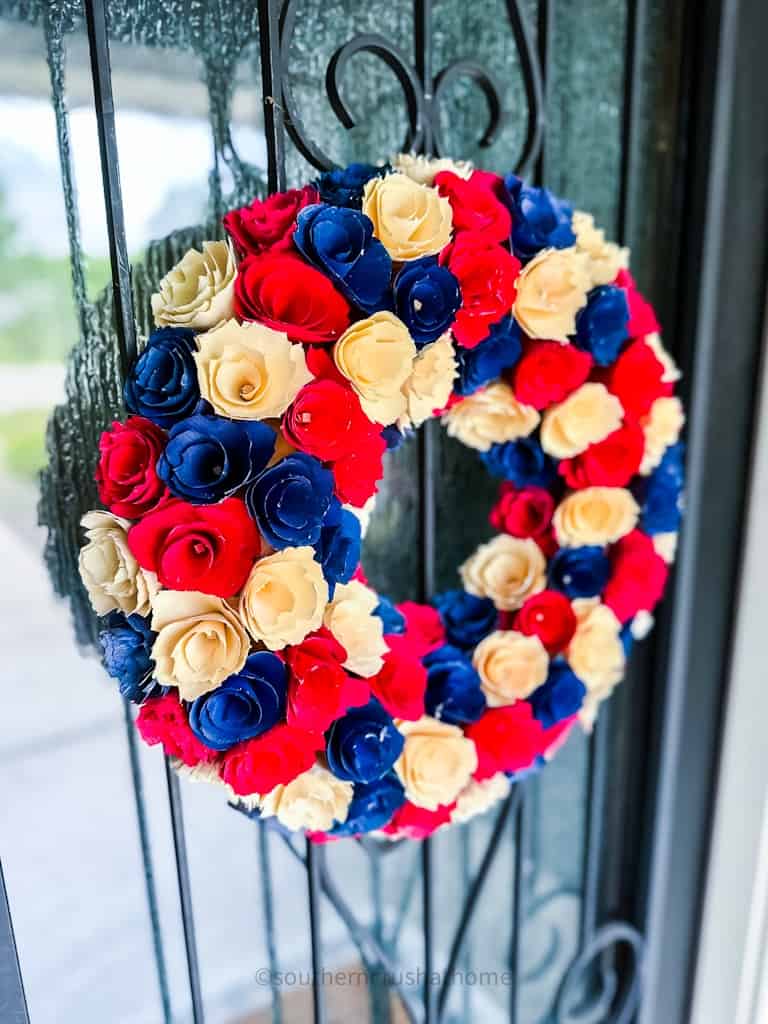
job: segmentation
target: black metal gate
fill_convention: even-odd
[[[511,0],[470,5],[444,0],[361,4],[336,0],[83,0],[16,0],[0,4],[2,15],[41,27],[47,47],[81,337],[73,356],[68,402],[50,427],[51,467],[44,480],[42,518],[52,528],[48,556],[58,588],[66,591],[78,539],[64,529],[61,501],[90,506],[92,468],[80,459],[118,403],[120,373],[148,319],[147,287],[195,234],[182,232],[154,248],[131,272],[120,186],[109,42],[177,47],[200,60],[209,100],[215,159],[209,182],[212,223],[228,201],[259,188],[259,174],[240,157],[229,125],[237,68],[260,75],[269,190],[281,189],[307,171],[350,158],[383,158],[393,147],[471,157],[495,170],[511,166],[594,209],[609,233],[632,245],[641,283],[660,307],[667,343],[683,365],[691,392],[689,512],[676,583],[654,643],[635,656],[631,673],[587,740],[574,742],[543,775],[518,784],[496,816],[406,848],[363,840],[352,849],[291,844],[242,819],[243,842],[257,829],[254,859],[261,897],[253,928],[264,928],[265,962],[253,962],[248,978],[271,994],[271,1020],[474,1021],[683,1024],[686,1012],[740,544],[761,311],[757,295],[765,278],[766,87],[751,59],[767,20],[758,0]],[[429,597],[479,535],[484,483],[463,455],[427,425],[414,456],[403,455],[386,480],[386,516],[374,522],[366,558],[371,570],[395,595]],[[127,705],[125,718],[156,971],[159,1021],[210,1019],[195,928],[194,899],[179,780],[164,765],[186,961],[186,991],[170,978],[155,879],[156,860],[170,855],[153,844],[143,796],[144,778]],[[112,296],[91,303],[85,288],[67,121],[64,41],[87,28],[112,268]],[[273,870],[278,847],[305,870],[307,972],[288,970],[278,944],[286,876]],[[0,1016],[3,1022],[28,1020],[8,909],[15,902],[11,878],[0,889]],[[330,922],[340,918],[348,941],[341,955],[325,941]],[[312,988],[312,1000],[296,1008],[293,982]],[[74,603],[81,641],[89,640],[89,619]],[[91,380],[91,410],[77,404],[85,376]],[[739,261],[723,260],[731,233],[739,239]],[[466,504],[457,522],[453,495],[459,485]],[[363,1004],[342,991],[364,983]],[[756,117],[731,119],[742,104]]]

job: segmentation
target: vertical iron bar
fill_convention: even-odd
[[[284,105],[281,78],[280,5],[278,0],[258,0],[264,126],[266,139],[268,166],[268,188],[270,193],[283,190],[286,186],[284,113]]]
[[[461,876],[462,892],[466,894],[470,888],[472,877],[472,824],[469,823],[460,828],[459,835],[460,844]],[[472,967],[472,947],[470,939],[470,929],[468,926],[462,963],[464,975],[462,987],[462,1000],[463,1022],[470,1022],[472,1018],[472,988],[467,982],[467,978]]]
[[[120,179],[106,14],[103,0],[84,0],[101,165],[103,192],[108,232],[115,324],[121,368],[124,376],[136,353],[136,332]],[[147,897],[161,1000],[165,1021],[171,1020],[171,1006],[167,971],[163,949],[140,766],[129,703],[124,701],[124,715]],[[60,157],[63,167],[71,163],[68,147],[64,148],[60,139]],[[55,89],[53,66],[50,72]],[[67,126],[62,121],[60,135]],[[49,51],[49,59],[56,55]]]
[[[84,0],[89,46],[95,110],[97,121],[103,187],[108,231],[114,308],[119,350],[124,375],[136,354],[136,329],[133,311],[130,265],[128,257],[119,169],[114,106],[111,77],[109,44],[104,0]]]
[[[151,847],[144,795],[143,782],[134,723],[130,703],[127,699],[123,698],[123,710],[138,829],[144,872],[145,885],[160,996],[165,1024],[171,1024],[172,1014],[169,983],[160,923],[158,902],[151,851]]]
[[[436,456],[436,439],[431,421],[422,426],[419,436],[420,591],[420,601],[425,604],[431,599],[435,588],[435,522],[436,514],[434,484]],[[434,115],[432,57],[432,11],[431,0],[414,0],[414,66],[422,84],[425,101],[422,149],[429,156],[433,148],[433,133],[432,120]],[[424,982],[423,991],[425,1024],[434,1024],[437,1011],[437,993],[432,985],[433,955],[432,842],[429,837],[422,841],[421,856],[423,936],[424,944]]]
[[[437,990],[432,983],[433,961],[433,935],[434,919],[432,873],[432,856],[433,850],[431,838],[427,838],[422,841],[421,855],[422,881],[423,939],[424,943],[424,982],[423,986],[424,1018],[425,1024],[433,1024],[436,1020],[437,1002],[436,998]]]
[[[548,122],[549,114],[550,78],[552,46],[554,26],[554,10],[555,0],[539,0],[538,9],[537,42],[538,56],[542,85],[542,103],[544,124]],[[548,180],[546,158],[546,132],[541,143],[539,154],[535,164],[534,173],[535,185],[545,185]]]
[[[373,927],[373,934],[380,947],[384,947],[385,942],[384,933],[383,900],[381,855],[375,847],[364,853],[368,860],[374,914]],[[381,964],[376,964],[374,974],[369,973],[368,982],[370,996],[371,1018],[372,1024],[390,1024],[391,1019],[389,987],[381,972]]]
[[[197,947],[195,934],[192,895],[183,816],[182,800],[178,776],[171,766],[170,760],[165,757],[165,769],[174,844],[180,905],[182,919],[192,1011],[193,1024],[204,1024],[204,1015]]]
[[[639,154],[637,147],[641,134],[639,97],[642,85],[645,25],[647,18],[647,0],[628,0],[625,51],[625,71],[622,126],[621,168],[617,236],[621,244],[625,244],[633,237],[634,217],[634,200],[631,184],[637,180]]]
[[[283,1024],[283,1013],[281,993],[277,980],[278,964],[274,908],[272,893],[272,877],[268,838],[268,828],[262,818],[257,823],[257,830],[260,867],[260,884],[264,915],[265,939],[269,962],[271,995],[272,1001],[272,1024]]]
[[[436,466],[436,440],[433,421],[429,421],[422,426],[419,436],[419,494],[420,518],[420,601],[427,604],[435,590],[435,532],[436,510],[434,481]],[[433,966],[434,914],[432,891],[432,838],[422,839],[421,856],[423,937],[424,947],[424,980],[423,991],[425,1024],[435,1024],[437,1009],[437,992],[432,983]]]
[[[1,861],[0,863],[0,1009],[3,1015],[3,1024],[29,1024],[29,1017],[10,910]]]
[[[523,924],[523,910],[525,883],[525,847],[528,817],[528,793],[526,783],[516,783],[521,786],[520,797],[513,820],[514,865],[512,891],[513,897],[512,923],[509,958],[510,981],[509,992],[509,1024],[518,1024],[518,1017],[521,935]]]
[[[322,973],[322,943],[320,910],[321,880],[320,876],[321,862],[324,852],[323,847],[306,839],[306,865],[308,889],[313,1001],[313,1024],[326,1024],[327,1018]]]
[[[585,811],[586,823],[586,837],[581,884],[582,896],[579,931],[579,949],[583,949],[594,933],[597,920],[599,889],[606,773],[608,728],[610,710],[607,702],[602,705],[588,744],[587,790]]]
[[[422,84],[424,99],[424,115],[427,123],[422,125],[423,133],[422,148],[426,156],[432,155],[434,141],[433,118],[436,114],[433,102],[433,93],[434,81],[432,67],[432,34],[431,30],[432,12],[431,0],[414,0],[414,64],[418,77]]]

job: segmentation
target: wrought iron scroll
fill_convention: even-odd
[[[488,121],[478,141],[485,148],[495,140],[507,117],[501,84],[478,60],[456,59],[434,75],[432,68],[433,14],[431,0],[414,0],[414,60],[387,37],[376,33],[362,33],[352,37],[335,51],[326,70],[326,90],[332,109],[341,124],[349,129],[357,123],[350,103],[345,96],[344,82],[356,56],[365,53],[376,57],[392,71],[402,91],[405,104],[407,126],[402,145],[404,150],[439,156],[444,150],[439,118],[450,87],[459,80],[472,80],[484,94],[488,109]],[[309,136],[296,101],[291,81],[291,47],[301,0],[260,0],[264,102],[270,164],[275,161],[272,171],[276,179],[284,175],[284,130],[303,157],[318,170],[332,169],[334,162],[320,144]],[[541,148],[545,115],[541,72],[532,37],[518,0],[507,0],[508,22],[517,46],[526,99],[526,135],[516,166],[521,173],[532,167]],[[269,49],[264,60],[264,40],[269,39]]]

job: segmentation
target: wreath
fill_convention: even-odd
[[[384,167],[356,164],[225,214],[226,238],[192,250],[160,281],[151,303],[156,326],[124,380],[126,416],[101,435],[96,480],[103,509],[86,513],[79,572],[102,626],[103,661],[125,697],[139,705],[136,724],[145,743],[160,744],[179,772],[221,785],[239,808],[319,839],[369,833],[418,838],[485,810],[508,792],[513,781],[545,764],[577,724],[590,729],[601,703],[621,680],[632,641],[648,632],[674,556],[683,484],[682,407],[673,390],[680,373],[661,343],[657,319],[627,270],[628,252],[607,240],[591,218],[543,189],[454,162],[402,155]],[[386,454],[434,415],[502,481],[489,521],[496,532],[459,566],[460,585],[425,604],[392,602],[372,589],[360,566],[361,543]]]

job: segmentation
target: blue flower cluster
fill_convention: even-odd
[[[628,337],[629,309],[625,292],[622,288],[607,285],[595,288],[589,294],[586,306],[577,315],[575,345],[591,354],[597,365],[608,366],[615,362]]]
[[[404,264],[394,282],[394,306],[396,314],[406,324],[417,348],[436,340],[447,330],[461,304],[461,293],[457,279],[447,268],[440,266],[435,257],[426,257]]]
[[[124,402],[129,411],[146,418],[164,429],[193,413],[200,399],[197,370],[193,356],[196,346],[193,331],[181,328],[162,327],[152,334],[124,384]]]
[[[513,227],[511,240],[514,253],[521,261],[528,261],[544,248],[567,248],[575,243],[575,236],[571,224],[573,212],[572,206],[546,189],[528,185],[511,173],[505,180],[505,184],[512,216]]]
[[[465,396],[473,393],[485,385],[501,376],[503,372],[514,367],[522,354],[521,333],[520,328],[510,315],[492,326],[488,338],[474,348],[457,347],[456,356],[458,367],[458,377],[454,387],[455,393]]]
[[[570,599],[595,597],[602,593],[610,577],[610,562],[602,547],[595,546],[585,546],[572,548],[561,548],[554,555],[549,564],[549,584],[553,589],[561,591]]]
[[[117,611],[111,611],[104,621],[104,627],[98,635],[102,649],[102,662],[108,674],[117,680],[122,696],[134,703],[140,704],[148,698],[161,695],[165,690],[152,677],[154,667],[151,652],[155,637],[146,619],[138,615],[127,616]]]
[[[391,308],[390,285],[392,261],[383,243],[373,236],[373,224],[369,218],[357,210],[344,206],[331,206],[319,204],[306,207],[298,213],[296,229],[293,236],[296,246],[306,259],[329,277],[350,302],[366,313]]]
[[[231,421],[218,416],[197,413],[174,424],[169,431],[168,442],[157,464],[157,474],[165,482],[172,494],[195,504],[215,503],[240,490],[265,468],[273,454],[275,445],[275,432],[262,421]]]
[[[377,177],[382,177],[391,169],[388,165],[378,166],[365,163],[353,163],[344,168],[335,168],[321,174],[312,184],[317,190],[323,202],[333,206],[359,208],[361,204],[365,186],[370,179]]]
[[[536,689],[529,699],[532,706],[534,716],[541,724],[543,728],[548,729],[579,711],[586,693],[586,688],[564,660],[551,664],[547,679],[543,685]]]
[[[376,700],[372,700],[363,707],[349,709],[343,717],[335,721],[328,731],[326,739],[326,755],[329,768],[338,778],[357,783],[372,783],[387,773],[401,754],[404,744],[403,736],[397,729],[392,718]]]
[[[536,437],[526,437],[518,440],[501,444],[493,444],[488,451],[481,453],[481,458],[489,472],[494,476],[510,481],[520,488],[527,486],[549,487],[557,478],[557,463],[545,453]]]
[[[220,686],[193,701],[189,709],[189,726],[199,740],[211,749],[223,751],[245,740],[261,735],[284,718],[287,698],[287,671],[284,662],[273,653],[266,651],[250,653],[242,670],[226,679]]]
[[[684,460],[685,448],[681,441],[667,449],[659,465],[646,480],[636,484],[635,491],[641,507],[640,526],[647,533],[652,536],[659,533],[675,532],[679,529],[683,508]]]
[[[449,723],[459,725],[477,721],[485,709],[486,704],[479,676],[467,653],[447,643],[425,656],[422,660],[427,670],[427,685],[425,705],[428,714]]]
[[[405,795],[403,787],[395,772],[389,772],[369,783],[354,783],[352,800],[348,808],[347,817],[343,823],[336,823],[329,834],[337,837],[353,836],[380,829],[390,821],[396,810],[404,803]]]

